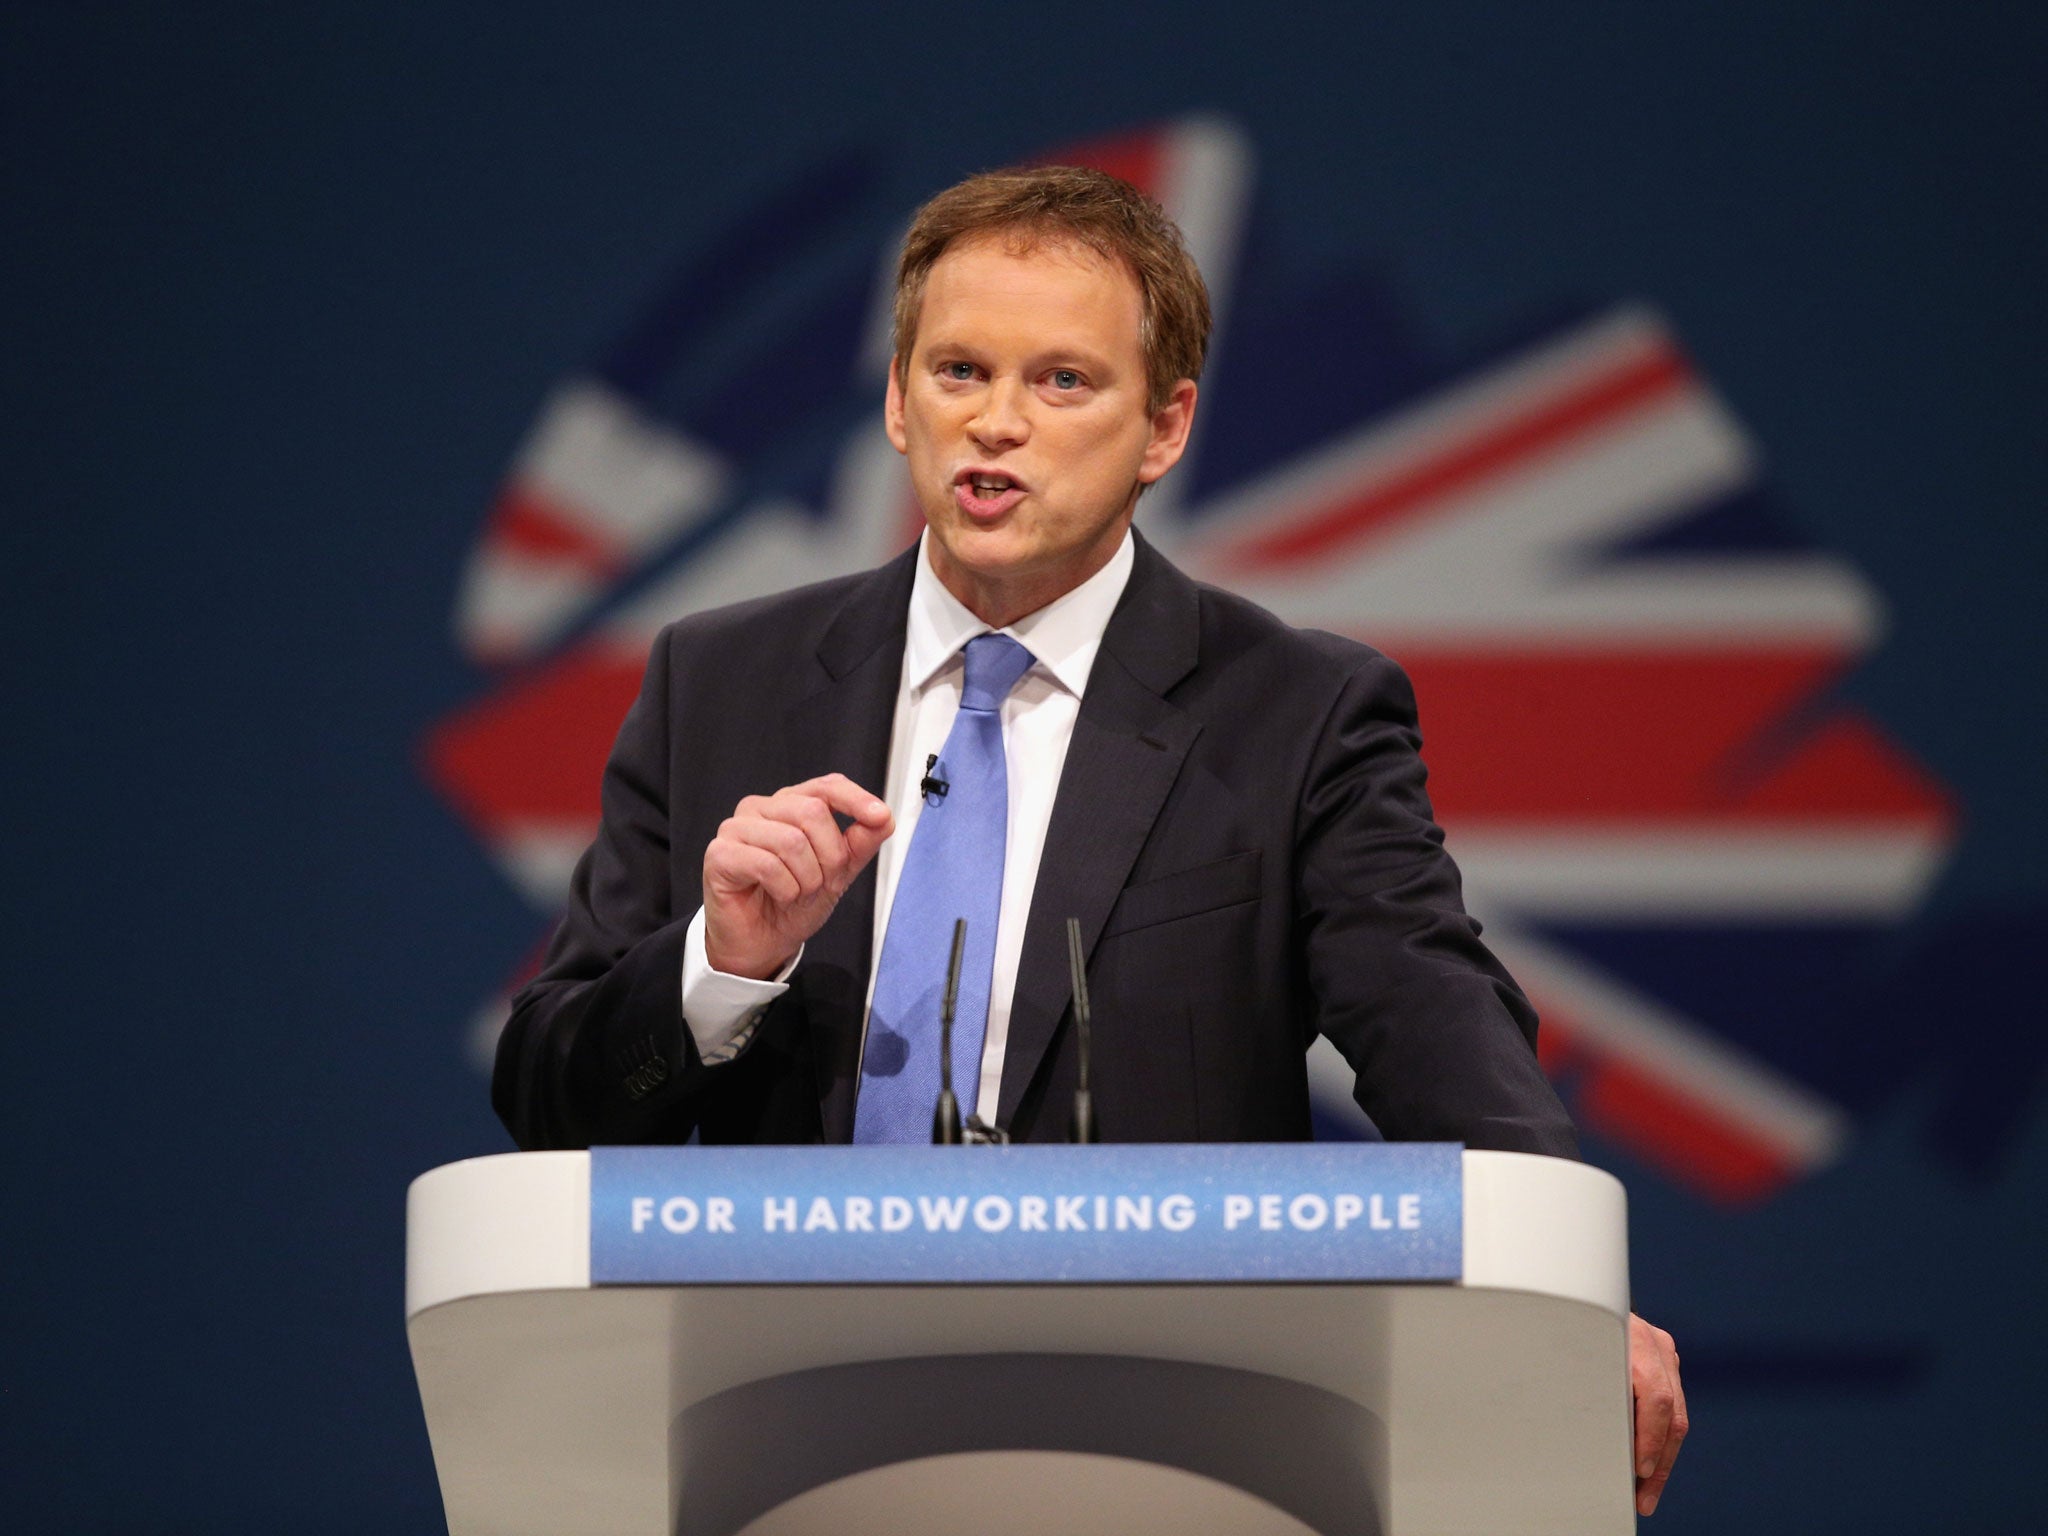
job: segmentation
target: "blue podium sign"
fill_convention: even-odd
[[[1370,1281],[1456,1281],[1462,1276],[1462,1148],[1450,1143],[1104,1146],[706,1148],[602,1147],[591,1151],[591,1276],[594,1284],[740,1284]]]

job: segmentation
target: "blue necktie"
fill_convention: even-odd
[[[940,1081],[940,1015],[956,919],[968,922],[953,1029],[954,1089],[965,1113],[971,1116],[978,1091],[1005,861],[1008,795],[1000,706],[1035,658],[1008,636],[988,633],[965,645],[965,678],[959,711],[929,778],[945,783],[945,793],[928,793],[901,871],[887,925],[869,1016],[853,1137],[860,1144],[929,1142]]]

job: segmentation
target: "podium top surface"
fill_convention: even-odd
[[[419,1176],[409,1188],[406,1293],[407,1319],[449,1302],[492,1294],[590,1289],[590,1154],[578,1151],[502,1154],[454,1162]],[[1519,1153],[1467,1151],[1462,1154],[1464,1287],[1524,1292],[1586,1303],[1620,1317],[1628,1312],[1625,1194],[1614,1176],[1580,1163]]]

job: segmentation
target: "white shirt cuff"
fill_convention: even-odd
[[[736,1058],[750,1043],[764,1009],[788,990],[787,981],[802,958],[802,948],[772,980],[762,981],[713,970],[708,960],[704,935],[705,915],[701,906],[687,929],[681,979],[682,1013],[705,1065],[718,1065]]]

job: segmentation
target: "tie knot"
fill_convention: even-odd
[[[986,633],[969,640],[964,648],[965,673],[961,709],[995,712],[1035,659],[1029,650],[1010,637],[995,633]]]

